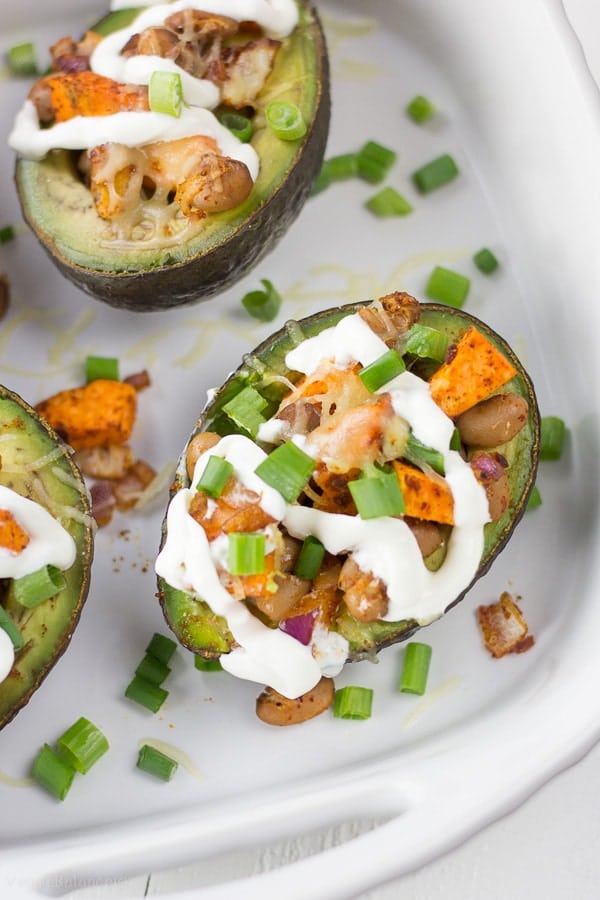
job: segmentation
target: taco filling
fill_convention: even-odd
[[[26,159],[39,160],[57,150],[73,151],[79,179],[88,186],[97,216],[107,224],[107,240],[164,244],[169,239],[187,240],[201,231],[205,217],[240,206],[250,194],[260,168],[259,156],[247,137],[240,141],[235,130],[220,123],[223,112],[248,124],[251,132],[256,99],[266,84],[283,41],[298,24],[298,9],[293,0],[245,0],[211,3],[194,0],[176,0],[133,12],[133,21],[103,36],[102,29],[88,31],[80,41],[65,36],[51,47],[51,72],[35,82],[9,136],[9,145]]]
[[[172,498],[167,512],[165,541],[156,563],[156,572],[169,586],[198,598],[225,619],[232,638],[230,650],[220,656],[223,668],[235,675],[269,685],[287,698],[299,697],[325,676],[336,676],[349,656],[348,619],[360,628],[375,623],[409,622],[421,627],[440,617],[476,578],[484,557],[486,524],[505,515],[511,502],[507,457],[490,447],[507,447],[528,421],[528,401],[507,386],[517,373],[511,361],[473,324],[455,341],[420,322],[421,305],[407,294],[394,293],[339,318],[338,322],[303,340],[285,354],[285,369],[276,380],[285,393],[272,410],[259,385],[248,385],[221,404],[217,418],[221,433],[204,429],[191,439],[186,452],[187,479]]]

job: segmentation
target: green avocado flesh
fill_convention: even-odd
[[[533,386],[526,372],[506,342],[481,321],[467,313],[441,304],[426,303],[421,306],[420,323],[443,332],[449,338],[449,347],[456,342],[472,324],[499,349],[515,368],[517,374],[499,390],[518,394],[527,400],[529,411],[527,423],[512,440],[496,448],[485,448],[491,453],[497,450],[509,463],[510,504],[502,517],[484,526],[484,548],[478,572],[473,580],[448,608],[458,603],[472,586],[488,569],[508,540],[525,510],[528,498],[535,481],[539,451],[539,413]],[[217,392],[198,419],[191,438],[204,430],[224,434],[231,430],[222,410],[223,405],[247,385],[260,385],[260,393],[272,402],[272,411],[266,410],[265,416],[275,411],[282,396],[280,382],[272,382],[273,392],[270,397],[264,385],[270,374],[289,375],[284,362],[286,354],[304,338],[312,337],[367,304],[359,303],[327,310],[297,322],[289,323],[255,349]],[[159,596],[167,622],[183,644],[198,653],[210,658],[231,648],[231,637],[224,619],[213,614],[205,602],[170,586],[159,578]],[[341,602],[333,628],[349,641],[349,661],[368,657],[389,645],[408,638],[421,626],[415,620],[359,622]],[[172,491],[189,486],[184,452]],[[433,555],[425,561],[429,568],[436,569],[441,561]],[[412,371],[429,378],[434,370],[419,373],[418,362]],[[166,532],[166,523],[163,527],[163,539]]]
[[[233,285],[276,245],[300,212],[320,168],[328,135],[330,108],[328,61],[324,36],[313,5],[301,0],[299,25],[278,50],[273,70],[255,104],[255,130],[251,141],[261,162],[259,175],[247,200],[234,209],[206,216],[201,231],[186,242],[173,240],[166,246],[143,247],[141,241],[120,245],[111,240],[107,224],[97,215],[89,191],[76,174],[74,156],[66,151],[53,151],[40,161],[17,159],[16,183],[24,217],[53,261],[65,276],[92,296],[116,307],[140,311],[158,310],[199,302]],[[295,103],[301,109],[308,126],[307,134],[299,141],[279,140],[264,122],[264,107],[274,98]],[[98,27],[103,34],[126,25],[127,15],[115,22],[116,13],[104,18]]]
[[[22,637],[22,646],[15,650],[15,663],[10,674],[0,685],[0,729],[9,722],[27,702],[67,647],[80,616],[88,591],[93,550],[93,530],[89,497],[80,473],[73,463],[68,449],[56,434],[20,397],[0,386],[0,484],[44,506],[73,537],[77,550],[75,562],[64,574],[66,585],[54,596],[31,609],[20,606],[12,594],[9,579],[0,582],[0,605],[16,626]]]

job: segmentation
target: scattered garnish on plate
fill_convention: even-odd
[[[496,658],[500,658],[510,653],[522,653],[530,649],[534,644],[534,637],[529,632],[528,625],[519,606],[509,592],[503,592],[497,602],[492,604],[479,606],[476,611],[477,619],[483,638],[486,649]]]

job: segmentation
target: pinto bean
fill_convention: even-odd
[[[316,716],[323,712],[332,705],[335,693],[333,680],[323,676],[315,687],[299,697],[294,699],[287,698],[268,686],[258,697],[256,703],[256,714],[265,724],[281,726],[298,724]]]
[[[189,443],[186,450],[186,464],[188,476],[191,480],[193,477],[195,465],[198,459],[204,452],[217,444],[221,438],[219,435],[213,432],[202,432],[194,436]]]
[[[437,550],[444,542],[444,537],[442,531],[437,523],[418,519],[404,519],[411,530],[417,542],[423,558],[427,557]]]
[[[497,521],[506,511],[510,503],[510,488],[508,476],[505,471],[499,479],[485,486],[490,516],[492,521]]]
[[[512,439],[525,426],[528,416],[528,404],[524,398],[514,393],[509,392],[493,395],[480,402],[459,416],[456,421],[463,443],[470,447],[487,448],[500,445]]]
[[[293,574],[275,575],[275,581],[277,585],[277,590],[264,596],[256,596],[255,601],[257,607],[274,622],[278,622],[285,618],[296,603],[309,592],[312,583],[308,580],[299,578]]]

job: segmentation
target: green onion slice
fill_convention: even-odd
[[[139,769],[148,773],[164,781],[170,781],[178,768],[178,762],[149,744],[145,744],[140,748],[136,765]]]
[[[445,466],[443,454],[437,450],[424,444],[416,438],[411,430],[403,455],[408,461],[421,468],[425,465],[429,467],[442,476],[445,474]]]
[[[15,227],[11,225],[7,225],[0,228],[0,244],[10,243],[15,237]]]
[[[261,413],[267,406],[267,401],[252,387],[246,386],[223,406],[223,412],[238,426],[249,433],[252,437],[256,437],[259,427],[265,420]]]
[[[196,669],[202,671],[222,671],[223,668],[219,658],[207,659],[198,654],[194,654],[194,664]]]
[[[448,154],[444,154],[424,165],[415,171],[412,176],[413,182],[419,193],[426,194],[445,185],[454,179],[459,173],[458,167],[452,156]]]
[[[360,370],[359,375],[363,383],[368,390],[373,393],[398,375],[405,371],[406,366],[403,359],[396,350],[390,349],[364,368]]]
[[[35,45],[31,42],[25,42],[20,44],[10,47],[8,51],[8,63],[11,74],[22,77],[34,76],[38,74],[38,69]]]
[[[84,774],[109,750],[109,744],[104,734],[91,722],[86,717],[81,717],[68,729],[60,736],[57,742],[57,749],[64,760],[78,772]]]
[[[364,205],[367,209],[380,218],[395,216],[404,216],[409,214],[413,211],[413,207],[406,198],[401,195],[394,187],[387,186],[367,200]]]
[[[491,250],[487,247],[483,247],[473,255],[473,260],[477,268],[484,274],[490,274],[498,268],[499,264],[498,260]]]
[[[293,503],[297,498],[309,480],[315,467],[315,460],[290,441],[281,445],[271,452],[255,469],[255,473],[264,481],[280,493],[288,503]]]
[[[152,654],[146,653],[137,667],[135,671],[136,675],[156,685],[161,685],[171,671],[170,667],[164,662],[159,659]]]
[[[183,107],[183,91],[180,73],[161,70],[152,72],[148,88],[148,100],[151,111],[165,114],[175,117],[180,117]]]
[[[229,130],[239,140],[244,143],[249,142],[253,134],[254,129],[253,124],[251,119],[237,112],[227,110],[221,113],[219,117],[221,124]]]
[[[359,515],[363,520],[388,516],[401,516],[405,510],[404,500],[398,479],[394,472],[389,471],[379,471],[375,474],[363,476],[347,483],[357,508]]]
[[[296,104],[290,102],[274,100],[267,104],[265,111],[265,115],[267,123],[276,136],[281,140],[292,141],[302,138],[307,133],[307,126],[301,110]]]
[[[432,649],[430,645],[419,642],[409,642],[406,646],[404,654],[403,663],[399,686],[400,691],[421,695],[425,693],[428,678]]]
[[[422,124],[432,118],[437,111],[435,106],[428,98],[423,95],[415,95],[409,102],[406,107],[406,113],[415,123]]]
[[[159,710],[168,696],[168,691],[142,677],[136,674],[125,690],[125,697],[155,713]]]
[[[325,549],[322,543],[313,535],[309,535],[304,540],[294,569],[294,573],[298,578],[311,580],[314,579],[320,570],[325,553]]]
[[[561,458],[564,448],[567,432],[566,424],[562,418],[554,416],[545,416],[541,420],[540,460],[555,461]]]
[[[372,184],[376,184],[382,182],[395,162],[397,157],[396,152],[390,148],[384,146],[375,141],[368,140],[361,148],[357,156],[357,172],[358,176]]]
[[[445,360],[448,344],[448,337],[438,330],[416,322],[408,331],[404,348],[405,352],[420,358],[431,359],[440,362]]]
[[[261,279],[264,289],[248,292],[242,299],[242,304],[251,316],[261,321],[268,322],[273,320],[278,315],[282,300],[281,296],[270,281],[266,279]]]
[[[31,773],[36,782],[43,787],[59,800],[64,800],[70,789],[77,771],[57,753],[49,744],[45,743],[38,753],[33,763]]]
[[[22,606],[28,608],[33,608],[55,595],[65,587],[66,581],[64,576],[60,569],[50,564],[38,570],[13,580],[13,594],[16,601]]]
[[[119,363],[118,359],[113,357],[87,356],[85,362],[85,371],[86,381],[89,382],[99,379],[113,380],[118,381],[120,377],[119,372]]]
[[[264,573],[265,567],[266,535],[261,533],[230,532],[229,536],[229,548],[228,567],[231,574],[236,575],[250,575]]]
[[[346,686],[346,687],[336,690],[334,698],[333,715],[338,718],[357,720],[366,720],[370,718],[372,713],[373,691],[372,689],[359,686]]]
[[[466,300],[470,287],[470,279],[465,275],[441,266],[436,266],[431,272],[425,288],[425,292],[429,298],[446,304],[455,308],[461,308]]]
[[[155,657],[165,664],[167,664],[175,653],[177,646],[176,642],[164,635],[159,633],[154,633],[146,649],[146,653]]]
[[[11,639],[14,649],[17,650],[24,646],[24,641],[23,637],[19,629],[5,609],[0,604],[0,626],[8,635]]]
[[[220,496],[227,482],[235,470],[233,466],[228,460],[211,454],[197,484],[197,489],[203,491],[215,499]]]
[[[542,496],[540,491],[537,485],[534,485],[529,496],[526,507],[527,512],[535,509],[542,505]]]

